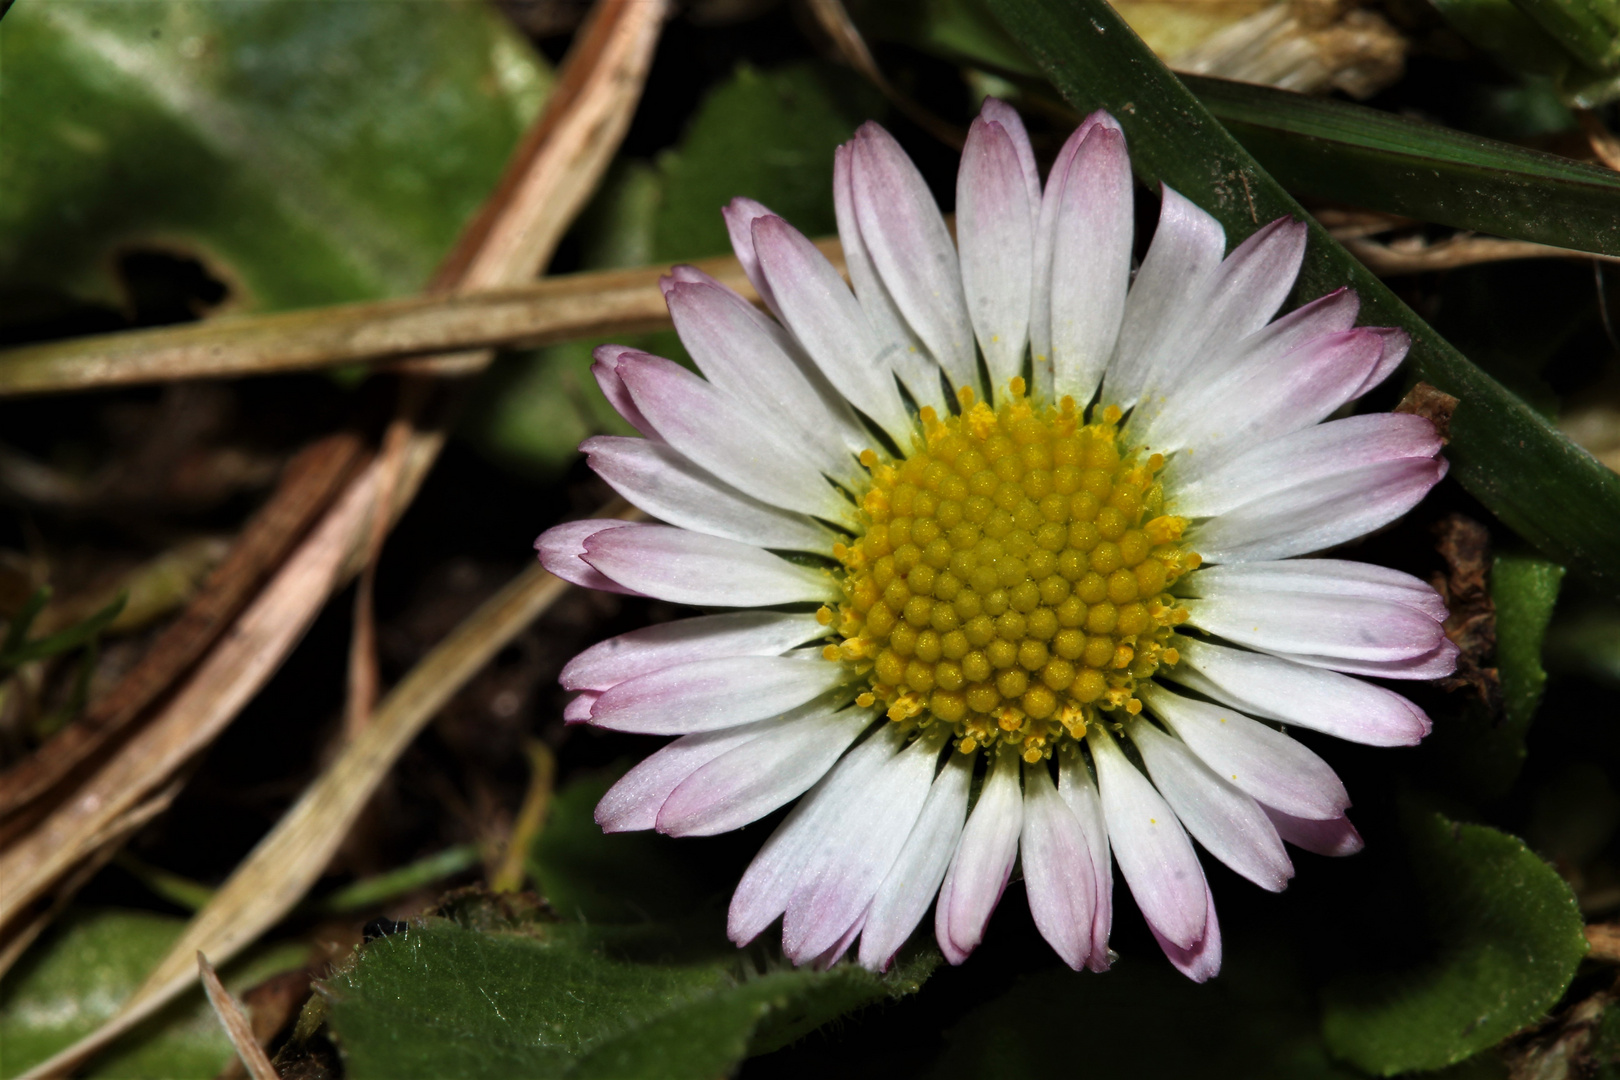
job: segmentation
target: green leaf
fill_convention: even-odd
[[[591,776],[575,780],[555,794],[544,828],[535,839],[529,858],[529,870],[552,909],[563,917],[590,923],[641,923],[656,919],[682,917],[695,909],[708,891],[680,851],[681,841],[650,832],[604,833],[594,819],[594,809],[620,771],[610,775]]]
[[[1414,339],[1407,371],[1459,399],[1447,454],[1455,478],[1502,520],[1553,559],[1594,579],[1611,595],[1620,595],[1620,478],[1567,439],[1545,419],[1453,349],[1338,244],[1275,182],[1182,84],[1153,56],[1103,0],[989,0],[989,4],[1072,106],[1085,111],[1105,107],[1119,119],[1129,138],[1134,169],[1148,183],[1166,182],[1220,219],[1234,243],[1276,217],[1288,215],[1308,222],[1310,242],[1295,296],[1313,298],[1345,285],[1356,287],[1362,299],[1361,322],[1405,328]]]
[[[664,177],[664,199],[657,218],[655,249],[661,259],[688,260],[730,252],[729,240],[720,211],[734,196],[758,199],[810,237],[835,232],[831,162],[834,149],[852,135],[858,124],[879,112],[882,100],[844,70],[827,64],[801,63],[763,73],[745,64],[706,98],[690,124],[679,149],[659,160]]]
[[[1281,185],[1297,196],[1338,201],[1473,231],[1604,254],[1620,255],[1620,173],[1354,104],[1217,79],[1182,76],[1183,82]]]
[[[1418,1069],[1435,1069],[1462,1061],[1537,1020],[1562,996],[1586,950],[1582,917],[1569,886],[1518,839],[1484,826],[1455,823],[1438,813],[1418,815],[1409,831],[1412,861],[1438,947],[1435,957],[1397,971],[1340,979],[1325,990],[1323,1032],[1331,1051],[1365,1071],[1386,1076]]]
[[[1496,612],[1497,664],[1501,682],[1506,725],[1522,737],[1539,705],[1547,678],[1541,662],[1543,643],[1565,572],[1563,567],[1537,558],[1508,555],[1496,557],[1492,570],[1491,593]]]
[[[83,1037],[111,1017],[170,948],[185,925],[183,920],[142,912],[78,907],[70,911],[32,947],[0,985],[0,1073],[13,1077]],[[210,1006],[197,989],[119,1041],[95,1061],[86,1076],[134,1080],[210,1080],[234,1057],[234,1052]],[[308,954],[305,946],[293,945],[261,949],[222,972],[227,986],[236,993],[277,973],[302,967]]]
[[[1056,969],[1024,978],[1008,992],[977,1007],[946,1032],[946,1048],[931,1074],[932,1080],[1038,1080],[1075,1074],[1136,1080],[1352,1080],[1357,1074],[1329,1060],[1311,996],[1287,957],[1267,942],[1252,939],[1227,945],[1227,960],[1219,978],[1204,985],[1193,984],[1155,956],[1126,957],[1104,976]],[[1082,1018],[1084,1032],[1071,1039],[1053,1028],[1054,1018]]]
[[[0,654],[0,668],[10,667],[59,655],[89,643],[121,613],[127,601],[127,591],[116,597],[112,602],[83,621],[45,637],[25,642],[12,647],[8,639],[6,650]],[[20,617],[16,624],[21,625],[23,621]]]
[[[274,0],[229,2],[59,3],[23,0],[0,28],[0,63],[6,74],[0,100],[6,118],[0,145],[0,291],[51,290],[105,303],[118,300],[117,254],[137,247],[194,255],[233,288],[233,307],[275,309],[416,291],[497,179],[513,146],[542,101],[551,76],[523,39],[489,6],[470,2],[319,4]]]
[[[683,936],[664,927],[620,928],[541,922],[492,930],[475,929],[463,922],[433,917],[407,931],[375,940],[360,950],[352,967],[321,986],[330,1006],[330,1024],[351,1080],[474,1080],[513,1077],[706,1078],[727,1074],[749,1053],[769,1050],[851,1009],[916,991],[937,959],[911,961],[880,977],[847,963],[826,972],[758,965],[758,955],[732,950],[716,927]]]

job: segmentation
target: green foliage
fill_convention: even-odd
[[[109,303],[119,299],[112,268],[116,253],[138,247],[195,255],[234,289],[236,306],[275,309],[409,292],[421,287],[463,224],[488,192],[549,84],[549,73],[523,40],[491,8],[471,2],[318,4],[263,0],[222,3],[60,3],[26,0],[6,17],[0,37],[5,125],[0,141],[0,289],[18,296],[49,290]]]
[[[1222,80],[1184,76],[1183,81],[1274,178],[1294,195],[1338,201],[1465,229],[1575,249],[1620,256],[1620,176],[1609,170],[1358,105]]]
[[[756,965],[759,958],[733,950],[714,927],[680,933],[667,926],[599,927],[582,923],[537,921],[477,930],[465,911],[459,920],[435,918],[362,947],[352,967],[324,984],[332,1028],[352,1080],[428,1077],[445,1080],[514,1077],[707,1078],[727,1073],[749,1053],[774,1049],[838,1015],[916,990],[934,961],[914,961],[880,977],[848,964],[827,972]]]
[[[678,261],[728,253],[731,248],[719,209],[737,195],[758,199],[810,237],[835,231],[831,185],[833,152],[862,121],[878,114],[882,100],[840,69],[814,64],[798,64],[763,73],[744,64],[731,79],[707,97],[688,129],[680,149],[659,161],[664,178],[664,201],[657,219],[655,248],[659,258]]]
[[[1083,111],[1107,107],[1119,120],[1129,136],[1133,168],[1145,181],[1167,183],[1220,219],[1233,243],[1280,215],[1298,217],[1310,226],[1310,241],[1295,296],[1308,299],[1350,284],[1362,297],[1362,322],[1406,328],[1414,340],[1406,370],[1459,399],[1448,450],[1453,477],[1506,523],[1556,561],[1586,573],[1612,595],[1620,595],[1620,479],[1443,340],[1304,211],[1139,40],[1103,0],[990,0],[991,6],[1072,106]],[[1549,504],[1563,508],[1556,515],[1545,512]]]
[[[1391,971],[1337,980],[1325,990],[1323,1032],[1331,1051],[1365,1071],[1384,1076],[1420,1069],[1435,1069],[1460,1062],[1540,1018],[1563,994],[1586,950],[1582,916],[1568,885],[1518,839],[1485,826],[1456,823],[1435,812],[1417,817],[1407,828],[1414,872],[1425,899],[1429,924],[1437,946],[1433,956]]]
[[[32,948],[0,984],[0,1074],[13,1077],[93,1031],[113,1015],[179,937],[184,921],[148,913],[107,909],[80,908],[70,911]],[[235,1055],[210,1006],[197,989],[136,1029],[96,1060],[86,1076],[134,1080],[210,1080]],[[237,993],[278,972],[303,966],[306,950],[297,946],[261,949],[223,972],[228,987]]]
[[[105,607],[79,623],[43,637],[30,640],[28,635],[33,623],[49,600],[52,591],[47,587],[42,587],[33,594],[20,612],[12,619],[0,649],[0,678],[24,663],[50,658],[93,643],[100,633],[123,611],[128,594],[121,594]]]
[[[1537,558],[1510,555],[1497,557],[1492,568],[1491,591],[1497,619],[1497,664],[1501,681],[1506,725],[1522,738],[1540,702],[1547,678],[1541,659],[1543,643],[1565,572],[1561,566]]]

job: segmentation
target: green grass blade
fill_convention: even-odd
[[[1070,103],[1083,110],[1106,108],[1118,118],[1128,135],[1134,168],[1145,180],[1169,184],[1222,220],[1233,243],[1278,216],[1290,215],[1308,222],[1311,239],[1296,295],[1313,298],[1345,284],[1357,289],[1363,300],[1362,319],[1366,324],[1401,326],[1413,336],[1409,371],[1461,400],[1451,426],[1451,473],[1498,517],[1555,560],[1590,577],[1612,595],[1620,596],[1620,479],[1444,341],[1321,228],[1155,56],[1103,0],[989,0],[992,9]]]
[[[1354,104],[1218,79],[1184,76],[1183,82],[1278,182],[1295,195],[1339,201],[1458,228],[1620,257],[1620,173]]]

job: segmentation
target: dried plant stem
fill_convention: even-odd
[[[429,354],[498,347],[535,346],[616,333],[631,333],[669,327],[670,319],[657,282],[668,266],[576,274],[477,292],[333,306],[262,316],[229,317],[203,323],[94,336],[0,350],[0,397],[188,379],[247,376],[357,364],[379,364]],[[750,298],[756,297],[735,258],[701,260],[697,265]],[[817,245],[840,265],[841,250],[834,239]]]
[[[1460,235],[1433,243],[1383,243],[1364,236],[1342,239],[1344,246],[1374,273],[1384,277],[1452,269],[1475,264],[1522,259],[1551,258],[1591,259],[1620,264],[1620,258],[1521,241],[1479,236]]]
[[[253,1080],[279,1080],[279,1076],[253,1034],[252,1026],[240,1003],[226,990],[213,966],[203,952],[199,950],[196,955],[197,968],[208,999],[238,1055]]]
[[[550,747],[538,740],[530,740],[526,748],[531,767],[531,780],[508,840],[500,863],[489,884],[495,892],[514,892],[521,889],[525,876],[525,863],[530,846],[543,828],[552,795],[556,771],[556,758]]]

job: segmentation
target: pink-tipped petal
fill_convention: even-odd
[[[580,445],[594,471],[627,500],[649,514],[669,524],[762,547],[830,554],[835,539],[825,526],[803,514],[785,510],[749,496],[708,473],[668,444],[648,439],[596,435]]]
[[[827,635],[827,630],[813,614],[745,611],[701,616],[644,627],[600,642],[578,654],[564,668],[558,680],[565,689],[603,691],[628,679],[683,664],[712,659],[745,656],[778,656],[797,646]]]
[[[1159,384],[1158,372],[1181,368],[1191,323],[1201,312],[1225,250],[1225,233],[1218,221],[1168,186],[1163,187],[1158,225],[1146,255],[1130,289],[1119,334],[1117,354],[1108,371],[1103,395],[1107,402],[1127,407],[1135,403],[1149,386]]]
[[[1175,694],[1152,682],[1138,689],[1142,700],[1211,770],[1261,803],[1303,818],[1322,819],[1340,817],[1351,803],[1341,781],[1325,761],[1298,741],[1233,709]]]
[[[1033,212],[1038,212],[1042,194],[1040,177],[1031,141],[1021,117],[1015,108],[1006,102],[993,97],[987,97],[982,104],[978,120],[999,125],[1011,141],[1026,185],[1028,204]]]
[[[974,755],[952,754],[931,786],[928,797],[897,858],[875,895],[861,941],[860,963],[871,970],[884,971],[922,919],[940,887],[958,845],[966,817],[967,801],[973,773]]]
[[[1054,225],[1056,232],[1051,269],[1051,354],[1055,398],[1072,397],[1082,408],[1093,397],[1119,337],[1129,283],[1134,215],[1130,166],[1123,135],[1106,126],[1095,127],[1077,150],[1070,165]]]
[[[1293,817],[1266,806],[1268,815],[1284,840],[1293,845],[1316,854],[1333,857],[1353,855],[1362,850],[1364,843],[1356,829],[1345,816],[1323,820],[1312,820]]]
[[[618,372],[639,408],[667,442],[702,469],[748,495],[772,505],[834,520],[852,519],[848,505],[789,436],[761,415],[674,362],[647,354],[627,354],[619,359]]]
[[[1096,903],[1091,931],[1091,948],[1087,968],[1095,972],[1105,971],[1111,966],[1112,956],[1108,944],[1111,933],[1113,877],[1111,851],[1100,796],[1083,758],[1076,751],[1062,755],[1060,765],[1059,792],[1085,833],[1093,866],[1093,875],[1097,885]]]
[[[839,708],[837,702],[816,701],[777,718],[776,727],[752,741],[728,751],[693,772],[665,799],[655,823],[658,831],[675,836],[707,836],[734,830],[765,816],[805,792],[827,772],[860,733],[874,720],[871,710]]]
[[[730,727],[782,714],[847,683],[853,676],[846,666],[814,656],[740,657],[703,660],[663,669],[621,682],[604,692],[592,710],[591,721],[595,726],[628,733],[678,735]]]
[[[1027,342],[1031,292],[1034,218],[1038,204],[1029,197],[1028,179],[1011,135],[999,124],[980,118],[971,125],[957,178],[957,231],[963,288],[976,336],[990,376],[992,398],[1015,376],[1021,374]]]
[[[834,207],[846,267],[856,295],[880,344],[880,365],[887,365],[899,379],[919,407],[930,406],[941,416],[948,412],[940,369],[921,340],[907,323],[873,263],[862,236],[855,208],[852,178],[853,141],[836,147],[834,159]]]
[[[610,788],[596,808],[595,821],[608,833],[651,829],[655,826],[660,808],[674,790],[688,777],[716,758],[759,737],[781,724],[773,719],[738,727],[684,736],[673,741],[639,763]]]
[[[1372,328],[1382,338],[1384,346],[1380,359],[1365,381],[1355,392],[1353,397],[1360,397],[1379,385],[1392,374],[1405,358],[1410,348],[1411,340],[1407,332],[1398,328]]]
[[[900,750],[905,737],[898,724],[886,724],[843,756],[836,766],[797,804],[752,860],[732,897],[728,917],[728,937],[739,946],[750,942],[783,912],[802,879],[807,865],[819,853],[828,830],[837,826],[853,803],[867,790],[884,765]]]
[[[1409,511],[1444,477],[1447,465],[1444,459],[1410,458],[1382,462],[1272,493],[1269,499],[1253,502],[1206,521],[1189,534],[1190,544],[1210,562],[1236,562],[1281,559],[1318,551],[1352,540],[1388,524]]]
[[[1442,638],[1431,651],[1413,657],[1388,661],[1350,660],[1342,657],[1275,650],[1274,654],[1301,664],[1375,678],[1413,680],[1435,680],[1451,675],[1455,670],[1460,649],[1448,639]]]
[[[1112,849],[1137,905],[1153,929],[1184,949],[1192,949],[1205,937],[1206,883],[1193,847],[1176,815],[1148,779],[1125,756],[1110,733],[1093,724],[1087,737],[1098,772],[1097,780]]]
[[[645,525],[630,529],[620,528],[595,532],[585,539],[585,562],[625,588],[675,603],[699,606],[755,607],[801,602],[837,602],[842,595],[835,580],[824,571],[798,566],[759,548],[739,542],[660,525]]]
[[[1092,948],[1092,930],[1095,916],[1097,885],[1093,860],[1088,841],[1076,817],[1053,784],[1047,762],[1025,767],[1024,804],[1020,848],[1028,902],[1036,926],[1066,964],[1077,971],[1087,964]]]
[[[1218,974],[1222,963],[1222,944],[1218,920],[1214,909],[1213,896],[1206,887],[1206,930],[1204,936],[1190,948],[1184,948],[1171,941],[1150,924],[1156,939],[1173,966],[1196,983],[1202,983]]]
[[[753,219],[754,246],[780,308],[779,316],[830,383],[901,445],[908,445],[913,427],[884,356],[885,351],[858,301],[833,266],[811,242],[780,218],[769,216]]]
[[[592,537],[610,530],[646,527],[614,519],[589,519],[556,526],[543,533],[534,543],[540,562],[549,572],[566,581],[583,587],[629,595],[642,595],[637,590],[619,583],[584,560],[586,542]]]
[[[888,761],[865,793],[826,835],[818,859],[812,860],[786,908],[783,931],[783,953],[798,963],[832,948],[847,928],[870,908],[878,889],[895,863],[925,803],[933,782],[943,737],[923,737]]]
[[[981,941],[989,920],[1007,884],[1017,853],[1022,820],[1022,800],[1019,788],[1019,758],[1014,752],[1001,752],[992,767],[964,829],[936,905],[936,936],[949,962],[959,965]]]
[[[619,415],[644,436],[650,439],[658,439],[657,434],[651,423],[641,412],[618,373],[618,361],[624,354],[637,351],[623,346],[613,345],[603,345],[594,350],[591,372],[604,396]]]
[[[1178,635],[1179,662],[1171,668],[1160,668],[1161,674],[1215,700],[1237,707],[1250,715],[1317,730],[1350,741],[1379,746],[1416,745],[1433,727],[1422,710],[1398,694],[1337,672],[1310,667],[1277,657],[1232,648]]]
[[[600,692],[594,691],[584,691],[572,698],[564,708],[563,717],[565,723],[572,724],[582,723],[588,721],[596,701],[600,696]]]
[[[1205,567],[1178,581],[1177,595],[1212,597],[1236,592],[1261,591],[1274,594],[1336,596],[1390,601],[1408,606],[1441,623],[1449,616],[1446,604],[1432,586],[1413,575],[1378,565],[1347,560],[1302,558]],[[1286,595],[1277,602],[1289,602]]]
[[[869,120],[856,132],[851,163],[851,187],[856,215],[865,246],[898,310],[958,388],[976,386],[973,330],[967,312],[957,254],[940,210],[920,173],[896,141],[880,126]]]
[[[1034,273],[1030,320],[1030,337],[1035,384],[1032,389],[1042,395],[1051,396],[1053,383],[1051,317],[1052,299],[1052,275],[1057,217],[1070,167],[1078,149],[1094,128],[1101,126],[1117,132],[1122,131],[1118,122],[1106,112],[1100,110],[1088,116],[1066,141],[1053,163],[1041,198],[1035,233]]]
[[[752,230],[753,222],[758,218],[775,215],[766,207],[752,198],[736,197],[723,209],[722,213],[734,252],[750,282],[768,309],[780,319],[781,315],[768,279],[762,271],[755,247]]]
[[[1258,803],[1238,787],[1212,772],[1186,745],[1139,717],[1126,726],[1130,737],[1140,751],[1152,779],[1188,832],[1210,853],[1240,875],[1270,892],[1284,889],[1295,872],[1278,835]]]
[[[1386,601],[1357,598],[1270,594],[1257,592],[1183,601],[1192,626],[1240,645],[1272,653],[1293,654],[1298,653],[1360,661],[1402,661],[1433,652],[1445,638],[1441,624],[1412,608]]]

